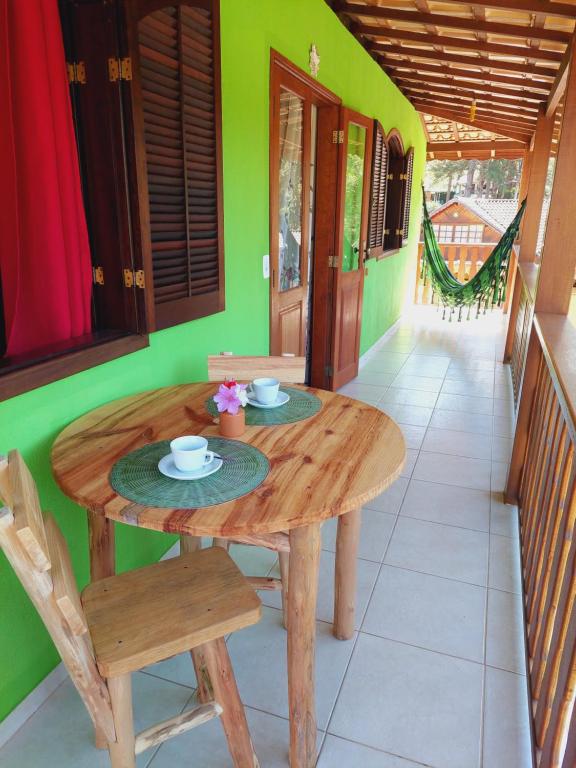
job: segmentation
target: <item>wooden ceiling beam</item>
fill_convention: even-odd
[[[576,19],[576,6],[563,3],[550,2],[549,0],[491,0],[482,3],[468,0],[444,0],[442,1],[450,4],[470,6],[481,6],[487,8],[491,8],[508,11],[521,11],[529,13],[542,13],[546,15],[572,19]]]
[[[565,53],[564,57],[551,88],[548,99],[546,109],[546,115],[549,116],[557,109],[558,105],[564,94],[571,62],[573,59],[573,52],[575,49],[575,43],[573,42],[568,47]]]
[[[494,149],[505,151],[518,151],[522,152],[526,151],[526,146],[523,142],[512,140],[503,140],[499,141],[472,141],[450,142],[439,142],[429,141],[427,145],[427,151],[437,152],[452,151],[490,151]]]
[[[520,150],[502,150],[495,149],[491,150],[483,150],[471,151],[465,150],[437,152],[431,151],[427,152],[427,160],[449,160],[472,159],[478,160],[495,159],[501,159],[516,160],[524,158],[525,152]]]
[[[513,72],[524,75],[534,75],[548,80],[553,81],[557,72],[557,68],[524,64],[507,61],[496,61],[487,57],[477,57],[448,53],[444,53],[407,46],[397,46],[380,43],[373,43],[367,48],[374,53],[387,55],[394,54],[409,59],[415,58],[445,63],[452,63],[485,70],[493,70]]]
[[[336,4],[336,11],[350,15],[380,18],[389,21],[398,21],[416,24],[431,25],[476,33],[481,32],[519,38],[524,40],[533,39],[547,40],[562,43],[569,43],[571,34],[563,31],[492,22],[471,18],[465,18],[440,14],[408,11],[385,7],[346,2],[341,2]]]
[[[432,75],[443,75],[447,77],[476,82],[480,81],[482,85],[495,83],[512,86],[524,89],[525,98],[535,100],[545,100],[550,87],[550,83],[512,77],[486,72],[470,72],[459,69],[452,69],[445,65],[436,65],[426,62],[402,60],[382,56],[378,57],[388,71],[392,71],[396,77],[404,77],[413,76],[426,77],[428,73]],[[538,90],[543,92],[538,94],[532,92]]]
[[[536,119],[528,119],[522,116],[503,114],[498,112],[493,109],[487,109],[477,105],[476,111],[478,118],[486,121],[490,120],[531,134],[535,129],[536,125]],[[475,120],[472,124],[469,117],[470,111],[470,102],[455,101],[454,99],[443,96],[432,95],[428,96],[418,93],[413,92],[405,95],[413,102],[417,101],[421,103],[437,104],[450,110],[459,110],[468,116],[467,124],[475,125]]]
[[[528,145],[531,139],[533,132],[528,128],[523,130],[504,124],[497,120],[490,120],[476,119],[472,124],[469,119],[469,115],[466,111],[449,109],[435,103],[417,100],[412,101],[415,110],[428,114],[453,122],[458,122],[468,126],[472,129],[476,128],[511,138]]]
[[[455,92],[437,94],[432,88],[427,94],[411,88],[402,88],[403,93],[410,99],[432,99],[436,102],[445,104],[450,107],[458,107],[464,109],[469,110],[474,99],[473,97],[459,95]],[[489,117],[501,118],[512,123],[526,124],[535,127],[537,117],[537,113],[525,115],[505,108],[496,104],[482,102],[477,103],[476,111],[479,116],[485,115]]]
[[[405,84],[411,82],[429,85],[451,86],[460,89],[471,89],[470,93],[484,93],[493,96],[502,96],[503,98],[497,100],[506,103],[521,105],[534,110],[538,110],[540,104],[546,101],[545,94],[534,93],[523,90],[512,90],[489,83],[471,83],[466,80],[456,81],[457,71],[450,70],[450,73],[454,72],[455,77],[451,74],[445,77],[436,77],[431,74],[404,71],[386,66],[386,70],[393,69],[392,74],[397,82],[401,81]]]
[[[561,64],[563,56],[563,52],[540,49],[533,49],[526,45],[522,46],[508,45],[441,35],[426,34],[390,28],[360,24],[355,24],[350,28],[353,33],[380,39],[388,39],[414,43],[421,45],[439,46],[471,51],[475,53],[481,53],[522,58],[530,58]]]
[[[496,104],[506,107],[515,108],[522,112],[537,114],[540,104],[524,101],[519,98],[512,98],[508,96],[498,96],[485,87],[476,89],[464,88],[463,84],[450,82],[449,80],[438,78],[423,78],[417,81],[412,81],[409,77],[396,76],[395,81],[402,90],[407,89],[423,90],[427,92],[432,92],[462,95],[477,101]]]

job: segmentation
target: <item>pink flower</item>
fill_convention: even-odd
[[[247,401],[246,391],[246,385],[240,385],[235,383],[232,387],[229,382],[220,385],[218,392],[213,399],[217,405],[218,413],[228,412],[232,415],[236,415],[241,407],[245,406]]]

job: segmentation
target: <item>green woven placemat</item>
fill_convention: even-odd
[[[314,394],[295,388],[281,386],[281,391],[290,395],[290,400],[285,405],[272,409],[257,408],[248,404],[245,408],[246,425],[278,425],[291,423],[306,419],[316,414],[323,407],[320,399]],[[219,415],[216,404],[211,397],[205,403],[206,408],[211,415],[218,417]]]
[[[224,458],[223,466],[214,474],[198,480],[176,480],[164,476],[158,469],[158,461],[170,452],[169,440],[147,445],[126,455],[113,466],[110,475],[110,482],[115,491],[125,498],[142,505],[166,508],[191,509],[219,504],[238,498],[257,488],[267,476],[270,468],[268,460],[260,450],[242,442],[219,437],[208,437],[208,448]]]

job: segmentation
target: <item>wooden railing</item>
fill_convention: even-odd
[[[520,515],[522,556],[528,656],[537,767],[542,768],[574,768],[576,761],[576,493],[575,429],[576,375],[573,362],[576,354],[576,330],[565,316],[537,314],[533,320],[522,387],[522,395],[507,491],[507,501],[517,501]]]
[[[485,262],[497,243],[464,243],[460,244],[439,242],[439,245],[448,267],[454,276],[461,282],[465,282],[474,276]],[[418,249],[418,260],[414,298],[414,303],[421,304],[432,304],[432,288],[429,282],[424,284],[421,278],[423,251],[423,242],[419,242]]]

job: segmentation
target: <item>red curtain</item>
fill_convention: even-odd
[[[0,261],[8,355],[20,355],[41,347],[91,332],[91,260],[81,191],[79,170],[57,0],[0,0]]]

